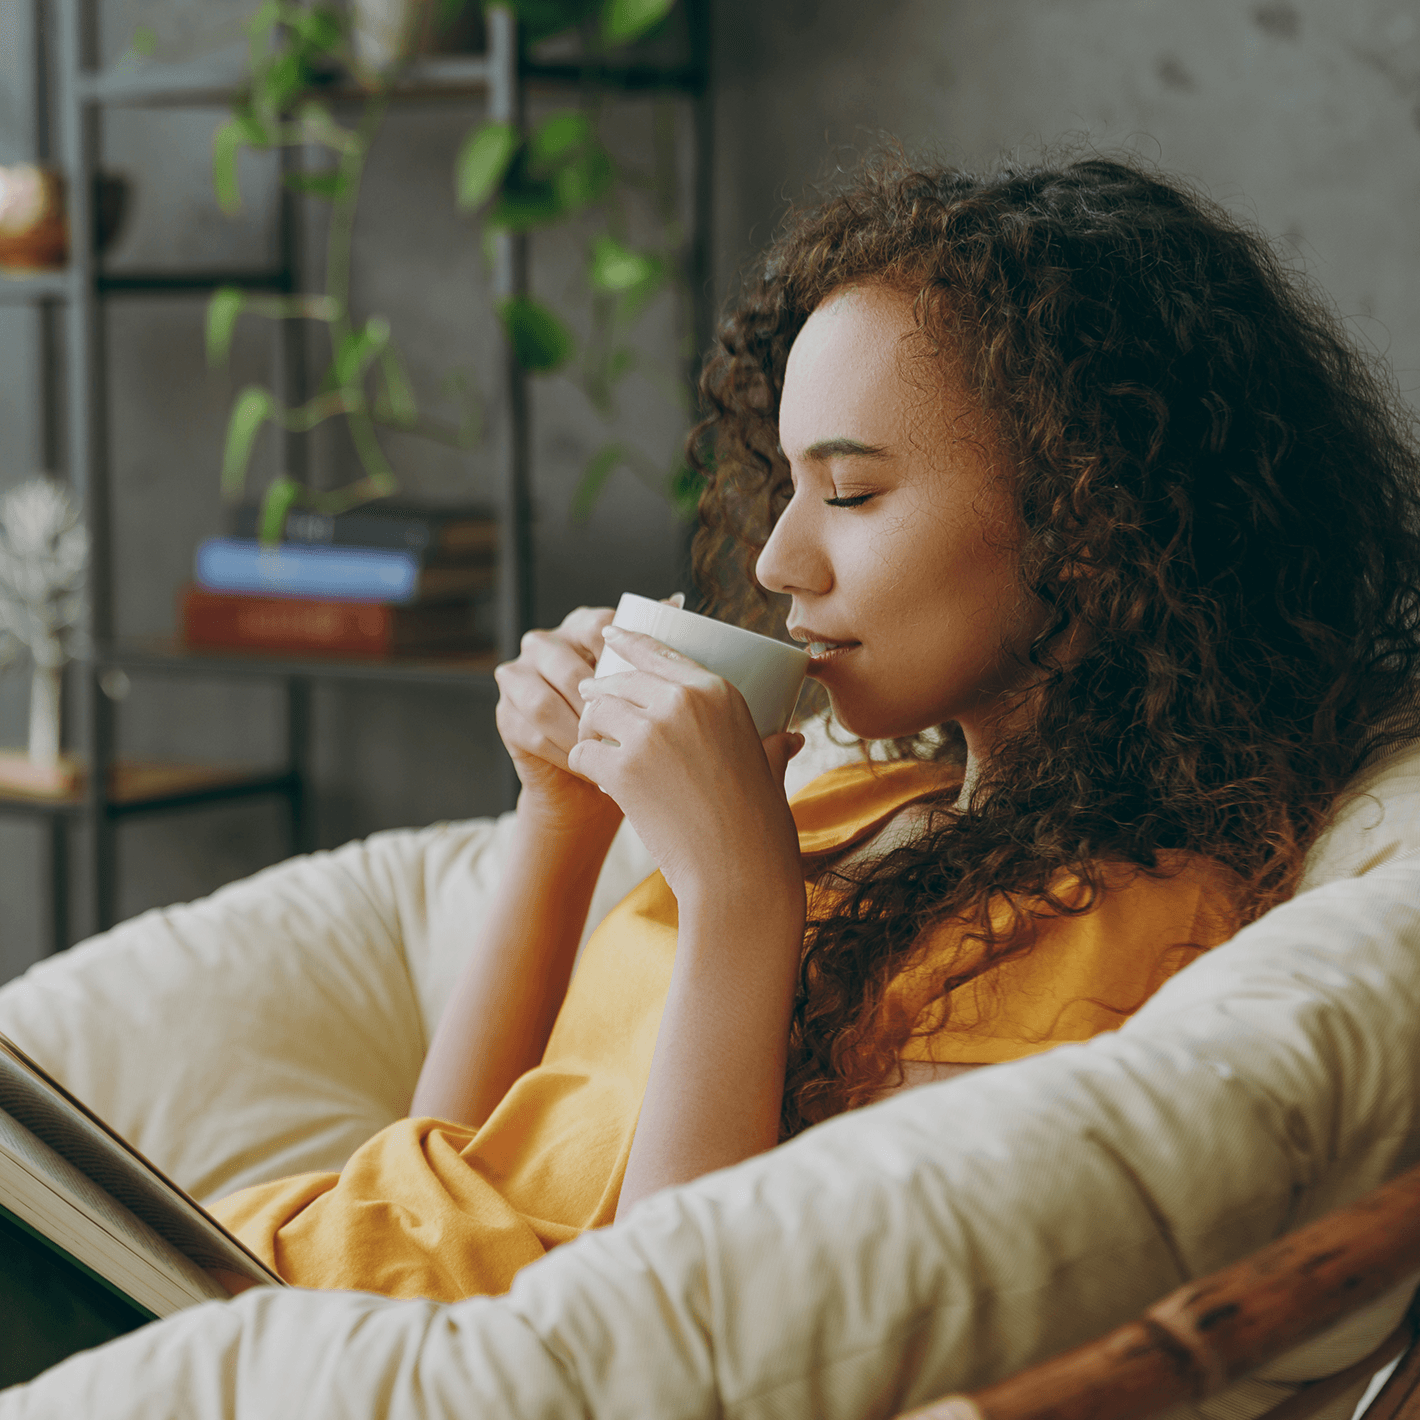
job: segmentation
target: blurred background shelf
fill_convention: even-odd
[[[240,84],[206,64],[151,64],[82,75],[77,88],[83,101],[115,108],[203,107],[228,108],[243,95]],[[524,63],[518,75],[525,86],[567,86],[588,85],[631,92],[662,91],[696,93],[704,88],[707,76],[704,67],[693,65],[660,66],[646,64],[634,65]],[[413,62],[389,92],[396,101],[482,98],[497,80],[497,65],[484,57],[433,56]],[[341,75],[333,75],[322,95],[333,102],[362,99],[367,92]]]
[[[85,791],[57,800],[0,792],[0,818],[37,825],[48,904],[31,933],[52,951],[145,907],[201,892],[283,857],[383,829],[507,808],[517,785],[494,726],[495,664],[513,657],[528,626],[554,623],[572,606],[683,577],[686,536],[673,511],[624,474],[593,529],[560,525],[570,491],[558,488],[534,516],[533,476],[568,483],[609,437],[680,441],[685,415],[659,385],[681,383],[712,329],[709,0],[679,0],[675,30],[621,62],[581,62],[582,42],[528,48],[508,7],[468,4],[475,19],[410,63],[389,91],[388,133],[356,254],[359,302],[390,302],[416,332],[407,355],[437,412],[439,363],[471,379],[483,443],[419,455],[402,431],[388,435],[403,497],[435,506],[485,504],[498,519],[497,586],[477,618],[495,647],[475,654],[370,658],[198,648],[162,632],[176,586],[175,549],[223,531],[215,483],[236,375],[206,373],[201,346],[204,299],[224,285],[258,296],[320,290],[326,254],[325,212],[292,182],[303,156],[243,155],[243,214],[224,214],[209,187],[210,136],[243,93],[244,38],[199,59],[176,59],[197,16],[219,23],[201,0],[174,6],[169,57],[141,57],[134,45],[140,12],[89,0],[25,0],[10,11],[8,67],[30,136],[20,157],[63,172],[71,250],[64,270],[0,271],[0,309],[28,341],[29,466],[63,476],[83,509],[93,545],[87,592],[90,655],[67,672],[65,744],[97,773]],[[485,231],[452,203],[451,164],[467,132],[486,119],[527,130],[573,104],[602,115],[635,183],[626,219],[681,251],[686,289],[649,316],[661,360],[613,430],[600,409],[569,408],[565,388],[540,404],[503,338],[496,307],[582,272],[584,233],[544,237],[535,281],[525,232]],[[232,366],[292,409],[310,398],[311,334],[282,322],[242,328]],[[350,450],[290,433],[265,436],[259,472],[327,489],[345,480]],[[333,72],[317,89],[343,122],[370,96],[348,75]],[[213,816],[165,828],[168,810],[212,808]],[[660,191],[651,178],[667,153],[671,177]],[[277,764],[234,769],[201,760]]]
[[[78,84],[82,100],[111,107],[229,107],[243,95],[242,87],[233,77],[208,63],[149,63],[120,69],[83,74]],[[497,77],[497,62],[486,57],[440,56],[416,60],[389,92],[397,99],[429,97],[482,98]],[[364,98],[366,92],[343,76],[333,75],[324,95],[332,100]]]
[[[106,812],[115,819],[138,813],[187,807],[262,794],[287,794],[292,787],[292,777],[284,770],[260,770],[249,767],[117,760],[110,767],[105,803]],[[0,813],[57,814],[83,814],[90,803],[85,789],[62,795],[27,793],[0,785]]]
[[[2,270],[0,274],[0,304],[19,304],[31,301],[63,299],[69,295],[71,287],[71,277],[67,271],[34,271]]]
[[[379,660],[338,656],[292,655],[255,651],[229,651],[188,646],[172,638],[144,638],[117,642],[101,650],[93,659],[99,668],[171,674],[248,676],[359,681],[457,688],[491,696],[498,694],[491,673],[502,657],[495,651],[434,657],[402,656]]]

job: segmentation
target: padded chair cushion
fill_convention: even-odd
[[[1321,888],[1283,906],[1177,975],[1118,1033],[910,1092],[823,1125],[781,1149],[647,1200],[616,1228],[586,1235],[523,1271],[508,1296],[444,1306],[347,1294],[259,1290],[182,1314],[64,1364],[0,1398],[0,1420],[153,1420],[444,1420],[456,1416],[732,1416],[739,1420],[880,1418],[944,1392],[979,1386],[1121,1322],[1188,1277],[1204,1274],[1377,1185],[1419,1155],[1420,858],[1409,857]],[[1404,1287],[1359,1320],[1205,1405],[1174,1412],[1217,1419],[1258,1414],[1303,1378],[1336,1370],[1372,1348],[1406,1305]]]
[[[509,1297],[440,1307],[337,1294],[251,1293],[231,1304],[197,1309],[71,1362],[0,1399],[0,1420],[323,1416],[596,1415],[876,1416],[949,1389],[982,1384],[1122,1321],[1162,1293],[1365,1191],[1415,1161],[1420,1068],[1420,746],[1375,767],[1310,858],[1308,884],[1336,880],[1285,905],[1179,974],[1119,1033],[905,1094],[817,1129],[783,1149],[646,1201],[625,1224],[560,1249],[521,1275]],[[0,992],[0,1025],[201,1197],[300,1169],[338,1166],[354,1145],[404,1109],[427,1036],[495,875],[506,824],[478,823],[387,835],[275,868],[191,906],[150,914],[39,968]],[[1404,1303],[1397,1297],[1195,1413],[1252,1416],[1298,1379],[1335,1370],[1371,1349]],[[601,911],[644,872],[644,850],[622,839],[598,889]]]

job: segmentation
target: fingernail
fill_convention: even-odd
[[[588,678],[578,683],[577,688],[578,695],[584,698],[589,694],[595,683],[595,678]]]
[[[622,629],[609,624],[602,632],[604,640],[614,640],[621,637],[625,634]]]
[[[683,609],[686,598],[684,592],[676,592],[664,600],[666,604],[678,609]]]

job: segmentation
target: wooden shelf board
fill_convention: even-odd
[[[150,672],[269,677],[301,677],[326,680],[369,681],[402,684],[441,685],[496,693],[492,672],[500,658],[495,650],[437,656],[398,656],[382,659],[191,647],[170,638],[143,638],[117,642],[100,648],[92,661],[100,667]]]
[[[163,801],[228,797],[235,792],[277,792],[286,777],[283,772],[243,766],[121,760],[113,765],[110,777],[109,803],[121,810]],[[31,793],[0,785],[0,810],[59,813],[80,813],[88,806],[84,788],[62,795]]]

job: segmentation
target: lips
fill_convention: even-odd
[[[860,642],[853,640],[842,640],[831,638],[804,628],[790,628],[790,635],[805,645],[810,657],[809,673],[812,674],[861,646]]]

